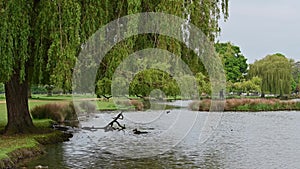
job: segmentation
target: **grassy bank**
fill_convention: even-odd
[[[260,99],[256,98],[258,99],[227,99],[225,102],[224,111],[248,111],[252,112],[263,111],[283,111],[300,110],[300,102],[292,101],[290,100],[284,101],[277,99]],[[207,99],[204,100],[192,102],[189,106],[190,110],[201,111],[209,111],[211,103],[211,100]]]
[[[36,127],[38,132],[35,134],[20,135],[8,136],[1,135],[2,132],[7,122],[7,113],[5,99],[2,95],[0,98],[0,168],[12,168],[17,163],[22,160],[34,157],[44,152],[42,145],[47,144],[61,142],[67,140],[70,135],[63,134],[62,132],[52,130],[50,127],[53,123],[53,121],[48,119],[43,119],[39,120],[37,119],[33,119],[33,122]],[[49,97],[42,95],[38,95],[40,96],[35,96],[29,100],[29,106],[31,110],[34,107],[51,103],[56,102],[54,103],[60,102],[58,103],[68,102],[73,98],[69,96],[62,96],[58,97],[58,96]]]
[[[0,168],[13,168],[19,162],[23,160],[31,158],[44,153],[43,149],[43,145],[61,142],[68,140],[71,135],[63,133],[59,131],[55,131],[49,128],[53,122],[50,120],[34,120],[34,123],[37,128],[39,132],[35,134],[17,135],[12,136],[8,136],[0,135]]]

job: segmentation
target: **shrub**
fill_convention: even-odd
[[[133,106],[135,110],[138,110],[139,111],[144,109],[144,105],[142,101],[138,100],[118,100],[116,103],[119,105],[121,105],[125,107],[129,107]]]
[[[73,104],[72,102],[69,104],[60,104],[52,103],[34,107],[30,112],[33,118],[38,119],[51,119],[57,122],[63,123],[65,120],[77,120],[77,115]]]
[[[138,111],[143,110],[144,106],[142,102],[138,100],[130,100],[130,105],[134,106],[136,110],[140,110]]]
[[[205,100],[197,101],[193,101],[193,102],[189,104],[188,108],[191,110],[198,111],[209,111],[210,109],[211,104],[211,100],[209,99],[203,99]]]
[[[198,101],[194,101],[190,103],[188,107],[190,110],[198,111],[200,107],[200,102]]]
[[[209,111],[211,106],[211,100],[209,99],[205,99],[200,102],[199,110],[204,111]]]

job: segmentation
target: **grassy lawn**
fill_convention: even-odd
[[[97,110],[116,110],[117,108],[114,103],[113,101],[97,101]]]
[[[4,94],[0,94],[0,101],[3,100],[5,100],[5,98]]]
[[[30,99],[29,103],[31,108],[38,105],[54,102],[68,102],[73,100],[83,100],[96,99],[96,96],[90,95],[75,95],[74,97],[71,95],[56,95],[52,96],[40,95],[33,95],[32,99]],[[114,110],[117,108],[112,100],[108,101],[97,101],[96,108],[98,110]]]
[[[2,130],[5,125],[7,121],[6,106],[4,103],[0,103],[0,130]]]

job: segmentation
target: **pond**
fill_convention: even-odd
[[[228,112],[220,113],[221,117],[215,124],[211,126],[210,133],[205,140],[201,132],[205,132],[204,128],[210,125],[205,122],[210,112],[194,112],[184,109],[174,109],[169,112],[164,110],[137,112],[124,112],[124,119],[119,121],[122,125],[126,124],[126,129],[123,131],[104,132],[103,130],[79,130],[74,133],[74,137],[70,141],[59,144],[47,146],[47,154],[26,164],[30,168],[39,165],[47,166],[50,168],[122,168],[235,168],[243,168],[247,169],[254,168],[299,168],[300,164],[299,158],[300,156],[300,112],[259,112],[255,113],[239,112]],[[107,124],[118,112],[100,112],[83,119],[81,125],[98,127]],[[136,135],[131,130],[136,129],[149,132],[146,134]]]

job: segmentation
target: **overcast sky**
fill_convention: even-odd
[[[254,61],[262,58],[268,54],[281,53],[287,56],[288,58],[292,58],[297,61],[300,61],[300,0],[230,0],[229,11],[230,17],[225,23],[221,23],[222,30],[221,35],[218,39],[222,42],[229,41],[240,47],[244,56],[248,58],[248,63],[253,63]]]

